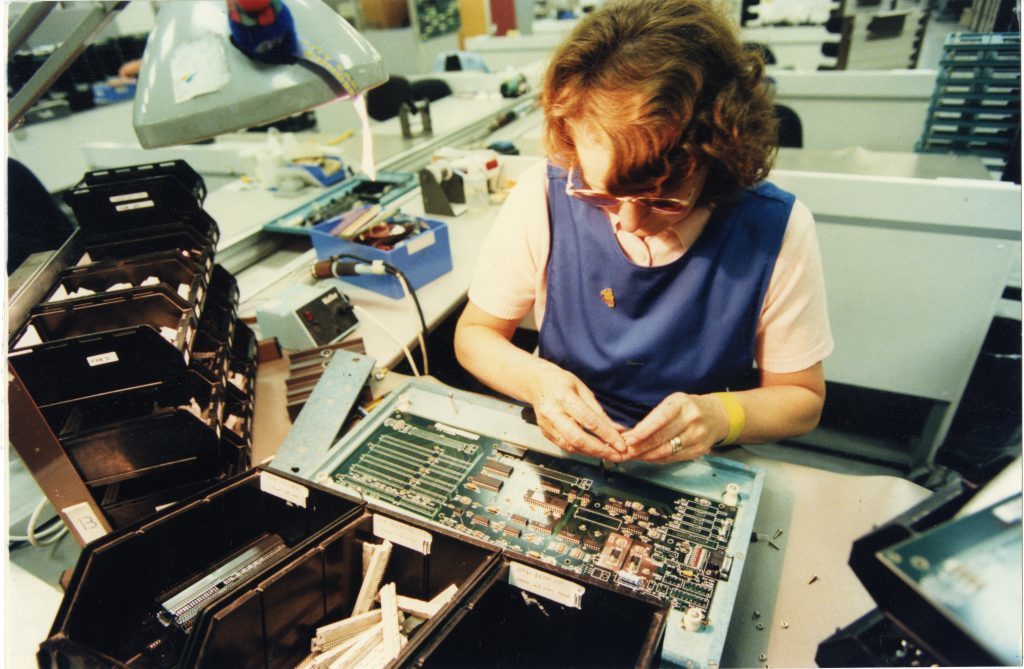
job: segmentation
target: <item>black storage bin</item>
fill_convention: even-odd
[[[137,523],[87,546],[77,565],[49,638],[40,646],[39,666],[48,669],[79,667],[222,667],[262,669],[293,667],[308,655],[316,628],[350,616],[362,581],[363,544],[383,541],[374,535],[374,516],[387,514],[321,487],[284,474],[255,470],[219,485],[142,524]],[[381,583],[395,582],[399,594],[429,600],[454,583],[461,593],[437,614],[442,618],[458,608],[461,594],[474,591],[474,586],[498,563],[498,549],[403,517],[400,522],[432,534],[429,556],[395,544]],[[249,546],[276,546],[278,537],[285,544],[272,557],[243,575],[234,587],[206,601],[190,619],[189,626],[160,623],[161,605]],[[303,507],[261,490],[262,475],[307,492]],[[411,636],[415,640],[427,627],[423,625]]]
[[[263,616],[267,639],[266,668],[292,668],[309,654],[311,641],[317,628],[350,616],[362,582],[362,548],[365,543],[379,544],[382,540],[374,535],[374,515],[395,518],[387,512],[367,507],[359,518],[321,542],[298,562],[317,552],[323,561],[324,581],[334,586],[324,591],[322,604],[317,594],[304,586],[297,568],[287,570],[283,568],[258,586],[263,592]],[[463,597],[498,562],[498,548],[415,520],[403,518],[399,522],[428,532],[432,537],[430,552],[426,555],[394,543],[381,584],[395,583],[398,594],[424,600],[432,599],[454,583],[460,592],[440,610],[435,619],[442,619],[460,607]],[[233,654],[222,655],[222,662],[204,666],[261,667],[265,666]],[[234,625],[236,604],[225,602],[217,608],[233,609],[230,615],[211,610],[205,615],[225,626]],[[428,633],[426,624],[412,632],[412,641]],[[185,666],[193,666],[192,662],[211,653],[195,653]],[[395,664],[402,663],[400,655]]]
[[[104,332],[17,349],[10,353],[7,360],[15,368],[38,407],[46,413],[50,408],[87,398],[96,398],[132,391],[143,387],[158,385],[185,372],[187,365],[184,354],[147,324],[108,332]]]
[[[166,287],[158,285],[115,294],[86,297],[50,304],[41,304],[34,307],[24,328],[15,338],[15,348],[23,348],[33,333],[42,343],[91,335],[143,325],[150,326],[158,333],[169,332],[167,340],[186,356],[190,351],[198,323],[195,313],[190,307],[182,306],[180,298]]]
[[[994,319],[982,347],[946,438],[937,455],[938,461],[955,469],[967,480],[978,486],[983,485],[1003,467],[1021,454],[1022,388],[1022,345],[1020,320],[999,317]]]
[[[234,472],[248,466],[251,459],[254,403],[249,396],[237,389],[233,384],[224,384],[225,392],[225,403],[221,430],[222,448],[225,454],[226,462],[230,462]]]
[[[304,586],[287,605],[290,611],[308,606],[324,612],[327,600],[352,585],[328,578],[328,563],[359,561],[359,554],[351,555],[344,544],[331,554],[319,548],[360,511],[359,503],[325,489],[281,475],[272,476],[305,492],[304,507],[261,489],[262,471],[251,471],[189,499],[147,521],[131,525],[87,545],[79,559],[48,639],[42,644],[38,657],[40,668],[89,667],[264,666],[265,650],[262,641],[262,615],[249,616],[245,603],[261,597],[253,588],[275,573],[302,572]],[[162,603],[247,549],[259,556],[222,588],[224,599],[213,598],[191,621],[190,632],[177,624],[165,624],[158,619]],[[227,604],[240,612],[226,625],[221,625]],[[199,650],[232,649],[230,655],[202,654]],[[300,564],[320,561],[315,569],[302,569]]]
[[[161,226],[150,227],[138,234],[110,235],[92,235],[82,234],[84,250],[83,262],[88,263],[106,260],[130,258],[159,252],[176,251],[203,267],[211,271],[217,241],[187,223],[175,223]]]
[[[186,162],[180,160],[88,172],[77,185],[65,192],[64,199],[74,212],[79,225],[88,257],[91,261],[114,258],[125,258],[146,253],[179,249],[186,250],[192,255],[207,252],[211,259],[220,235],[216,222],[201,208],[206,192],[204,181]]]
[[[199,322],[199,329],[207,334],[220,343],[225,346],[228,357],[233,343],[234,331],[237,320],[236,307],[228,301],[221,297],[211,289]]]
[[[230,359],[230,343],[224,339],[213,335],[208,327],[199,327],[193,344],[191,360],[193,364],[204,369],[217,378],[224,378],[229,369]]]
[[[430,669],[453,667],[500,669],[626,667],[651,667],[659,657],[668,610],[653,600],[640,599],[591,582],[579,581],[557,571],[557,578],[586,587],[578,609],[527,592],[509,583],[509,569],[518,559],[506,558],[462,603],[453,616],[432,623],[429,638],[413,647],[412,643],[403,666]],[[536,561],[527,566],[543,570],[549,569]]]
[[[206,296],[209,273],[199,265],[175,250],[129,259],[101,262],[67,269],[62,273],[50,294],[44,302],[48,304],[72,299],[77,290],[86,289],[98,295],[120,294],[127,291],[157,284],[167,286],[170,294],[178,297],[183,305],[191,307],[198,318],[201,313]],[[144,283],[155,279],[156,284]],[[113,286],[125,286],[114,290]]]
[[[240,295],[240,290],[238,286],[237,279],[229,272],[219,265],[214,265],[211,276],[210,283],[210,291],[213,296],[232,308],[237,309]]]
[[[235,325],[235,333],[228,361],[227,381],[229,390],[233,389],[245,395],[250,401],[254,401],[258,363],[258,343],[254,332],[243,322],[239,320]]]
[[[86,485],[100,486],[164,471],[196,466],[213,476],[220,471],[224,458],[219,443],[224,400],[222,384],[196,370],[190,370],[157,386],[147,387],[119,396],[115,403],[103,398],[97,401],[87,400],[51,408],[44,413]]]
[[[65,192],[64,199],[74,212],[81,227],[88,232],[130,231],[150,226],[195,219],[213,222],[209,216],[201,216],[207,189],[203,180],[185,161],[175,160],[87,172],[77,185]]]
[[[160,471],[145,476],[128,479],[94,489],[96,500],[112,528],[116,530],[158,513],[162,509],[223,482],[231,475],[237,474],[239,470],[212,473],[201,463],[174,468],[170,471]]]
[[[76,188],[89,186],[93,187],[129,184],[133,182],[145,184],[148,180],[167,179],[176,181],[182,192],[186,192],[201,205],[205,200],[207,192],[203,178],[185,160],[170,160],[166,161],[90,171],[85,173]]]

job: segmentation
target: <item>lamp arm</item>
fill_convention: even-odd
[[[42,97],[73,62],[106,27],[112,19],[115,12],[120,11],[125,3],[112,1],[92,2],[93,7],[72,32],[50,56],[11,100],[8,107],[8,131],[16,127],[30,107]],[[32,28],[39,27],[37,22]],[[27,34],[20,39],[27,39]]]
[[[15,53],[35,31],[56,5],[54,2],[38,2],[29,4],[8,31],[8,61],[12,58]]]

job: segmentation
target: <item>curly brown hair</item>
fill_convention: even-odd
[[[549,158],[564,168],[575,159],[576,150],[570,125],[585,124],[608,138],[612,147],[613,174],[606,186],[610,192],[628,195],[672,190],[705,165],[709,174],[699,201],[704,206],[718,205],[738,195],[739,191],[764,179],[772,166],[778,147],[777,122],[760,52],[743,49],[737,26],[705,0],[613,0],[584,18],[557,50],[547,71],[542,96]]]

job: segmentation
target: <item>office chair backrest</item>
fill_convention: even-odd
[[[451,89],[448,83],[440,79],[423,79],[412,82],[411,87],[412,96],[414,100],[418,100],[427,99],[432,102],[448,96],[452,93]]]
[[[776,104],[774,107],[776,116],[779,122],[779,144],[781,147],[798,148],[802,148],[803,144],[802,139],[802,124],[799,117],[794,110],[783,105]]]
[[[413,99],[412,87],[406,78],[398,76],[391,76],[388,81],[381,85],[368,91],[366,95],[367,111],[370,117],[378,121],[383,121],[397,116],[402,104],[407,102],[411,103]]]
[[[765,65],[773,65],[777,64],[777,60],[773,52],[770,47],[764,44],[755,42],[744,42],[742,46],[747,51],[759,51],[762,55]]]

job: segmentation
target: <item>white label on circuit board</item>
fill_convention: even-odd
[[[113,196],[109,198],[110,203],[126,202],[134,200],[146,199],[149,198],[148,192],[138,192]]]
[[[104,536],[108,532],[100,522],[97,514],[87,502],[82,502],[65,508],[61,511],[72,525],[77,535],[86,543],[90,542]]]
[[[435,423],[433,427],[440,432],[455,436],[457,436],[476,441],[480,439],[479,435],[441,423]]]
[[[433,231],[428,231],[416,236],[407,242],[406,247],[408,254],[411,255],[419,252],[431,246],[435,243],[435,235]]]
[[[567,606],[579,609],[585,590],[584,586],[543,571],[538,570],[520,563],[511,562],[509,572],[509,584]]]
[[[264,471],[260,477],[260,486],[262,491],[270,494],[302,507],[305,508],[307,499],[309,494],[309,489],[302,485]]]
[[[432,535],[426,531],[377,514],[373,518],[373,534],[378,537],[426,555],[430,554],[432,539]]]
[[[86,360],[90,367],[94,367],[119,361],[119,359],[116,352],[112,351],[110,352],[88,356]]]
[[[155,203],[151,200],[144,200],[146,201],[135,202],[116,206],[116,211],[120,212],[139,209],[155,207]]]

